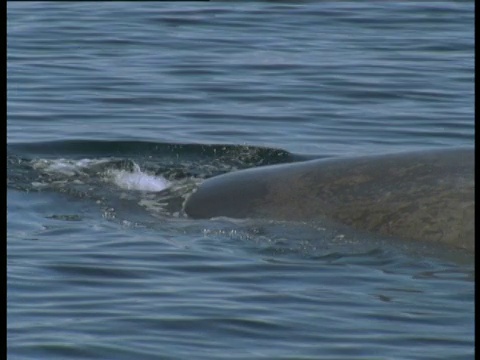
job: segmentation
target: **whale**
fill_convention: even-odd
[[[259,167],[222,174],[205,180],[185,201],[183,208],[186,215],[194,219],[206,219],[218,217],[264,219],[287,221],[318,221],[327,219],[356,230],[394,239],[443,244],[468,250],[475,250],[474,221],[475,208],[474,148],[448,148],[429,150],[321,159]]]

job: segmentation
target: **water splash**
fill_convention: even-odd
[[[93,172],[105,172],[104,180],[112,183],[124,190],[134,190],[152,192],[159,192],[168,188],[172,184],[161,175],[151,175],[142,171],[138,165],[133,161],[128,164],[128,168],[112,169],[112,165],[117,165],[115,160],[109,159],[82,159],[78,160],[60,159],[49,160],[41,159],[32,161],[32,168],[54,176],[76,177],[78,181],[81,177]]]
[[[119,187],[123,189],[130,190],[134,190],[152,192],[159,192],[164,190],[168,188],[171,184],[168,180],[163,177],[159,176],[150,175],[143,172],[138,168],[138,170],[131,172],[123,170],[115,170],[108,172],[112,177],[113,182]]]

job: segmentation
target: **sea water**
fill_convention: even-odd
[[[246,168],[312,159],[474,145],[474,2],[333,2],[302,3],[250,2],[106,2],[8,2],[7,23],[7,351],[9,359],[470,359],[474,358],[474,257],[461,251],[394,242],[316,224],[232,219],[191,220],[181,211],[184,200],[205,178]]]

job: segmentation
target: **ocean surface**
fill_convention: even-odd
[[[7,354],[10,359],[474,359],[474,255],[459,250],[436,248],[366,236],[326,232],[312,223],[222,218],[193,221],[182,212],[183,201],[206,178],[240,169],[312,159],[474,145],[474,1],[424,1],[354,2],[319,1],[313,2],[17,2],[7,3]]]

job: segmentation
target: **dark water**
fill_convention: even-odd
[[[7,18],[7,346],[10,359],[469,359],[474,357],[474,255],[452,250],[391,241],[311,224],[229,219],[191,220],[182,213],[182,202],[204,178],[240,169],[316,158],[474,145],[474,27],[473,2],[424,2],[204,3],[79,3],[9,2]]]

